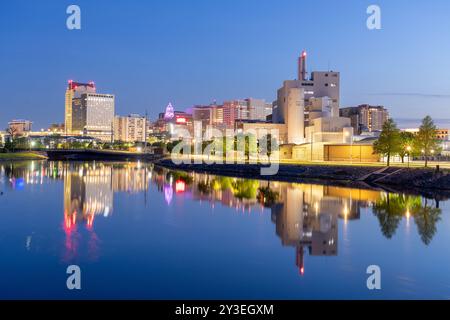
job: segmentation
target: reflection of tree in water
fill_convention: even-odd
[[[198,182],[197,187],[200,192],[204,194],[209,194],[213,191],[221,191],[228,190],[228,189],[232,190],[232,179],[228,177],[216,177],[211,180],[210,180],[208,176],[207,181],[202,181]]]
[[[374,213],[378,218],[383,235],[389,239],[392,238],[405,214],[407,214],[413,217],[418,228],[418,231],[424,244],[429,245],[436,232],[436,224],[440,221],[441,209],[430,207],[426,198],[422,204],[422,198],[419,196],[414,196],[399,194],[391,194],[389,193],[375,204],[373,210]]]
[[[428,205],[426,198],[425,201],[424,206],[419,208],[414,213],[414,219],[418,229],[420,235],[422,240],[426,245],[430,244],[437,230],[436,225],[440,221],[441,209],[432,207]]]
[[[257,193],[259,185],[259,182],[255,180],[248,180],[238,179],[227,177],[217,177],[209,181],[202,181],[197,184],[198,189],[201,193],[208,194],[213,191],[226,190],[231,190],[234,196],[239,199],[254,199],[257,197]]]
[[[268,187],[262,187],[258,189],[258,193],[257,198],[258,202],[262,204],[264,207],[269,208],[273,206],[277,201],[279,197],[279,193],[271,189],[270,186],[266,186]]]
[[[259,182],[255,180],[235,180],[237,181],[233,181],[232,186],[233,193],[236,198],[241,199],[255,199],[257,195],[257,191],[259,186]]]
[[[210,194],[212,189],[211,187],[211,183],[208,181],[209,182],[200,181],[197,185],[198,190],[203,194]]]
[[[386,238],[391,239],[396,232],[399,224],[402,219],[402,208],[398,199],[397,195],[386,194],[387,196],[383,198],[375,204],[373,211],[377,217],[379,221],[382,233]]]

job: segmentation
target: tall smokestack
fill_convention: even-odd
[[[300,58],[299,56],[298,65],[298,79],[303,81],[307,80],[306,61],[307,55],[306,51],[302,51]]]

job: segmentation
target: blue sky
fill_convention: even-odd
[[[6,127],[8,121],[14,118],[26,118],[34,121],[36,130],[54,122],[64,122],[64,93],[67,80],[95,81],[99,92],[116,94],[116,114],[148,113],[153,120],[169,101],[180,111],[194,104],[207,104],[215,100],[251,97],[273,100],[283,80],[296,78],[296,58],[303,48],[309,51],[308,67],[310,71],[330,68],[341,72],[341,93],[342,107],[363,103],[382,104],[388,107],[395,118],[420,118],[427,114],[437,118],[450,118],[450,2],[446,0],[345,1],[325,0],[189,0],[118,0],[24,1],[3,1],[0,13],[0,128]],[[371,4],[378,4],[382,11],[382,30],[371,31],[366,28],[366,8]],[[66,27],[66,7],[74,3],[81,7],[82,29],[70,31]]]

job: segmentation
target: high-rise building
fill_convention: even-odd
[[[114,141],[133,142],[146,142],[147,121],[145,117],[138,115],[133,114],[128,116],[116,116],[114,120]]]
[[[223,126],[224,122],[224,107],[221,105],[212,105],[212,123],[214,127],[218,127],[219,128]]]
[[[95,85],[93,82],[87,83],[83,83],[75,82],[72,80],[68,80],[68,85],[65,96],[65,128],[66,134],[80,134],[84,128],[82,126],[84,123],[82,118],[84,113],[80,110],[81,104],[80,98],[82,94],[87,93],[95,93],[96,91]],[[74,103],[75,105],[75,111],[74,108]]]
[[[111,141],[113,137],[113,129],[115,109],[115,99],[114,95],[109,94],[87,93],[83,93],[81,99],[81,103],[82,109],[85,113],[86,117],[86,122],[84,130],[84,134],[105,141]]]
[[[365,104],[356,107],[352,107],[344,108],[340,109],[340,116],[351,118],[351,124],[355,132],[359,134],[365,131],[372,132],[381,131],[384,123],[389,119],[389,112],[385,107],[381,106],[373,106]]]
[[[80,83],[70,80],[66,92],[65,115],[65,128],[66,134],[75,135],[88,135],[103,141],[111,141],[113,136],[114,108],[114,95],[96,93],[96,88],[94,82],[86,83]]]
[[[8,125],[9,133],[13,136],[20,136],[25,135],[31,131],[32,131],[32,122],[28,120],[24,120],[20,119],[21,120],[13,120],[8,123]]]
[[[192,112],[193,120],[197,122],[201,122],[202,124],[202,129],[205,130],[210,126],[213,124],[213,111],[211,106],[200,106],[198,105],[193,107]]]
[[[247,105],[244,101],[240,100],[233,100],[229,101],[225,101],[223,106],[224,110],[223,113],[224,121],[224,125],[228,128],[234,128],[235,122],[236,120],[240,120],[247,119],[248,117],[247,109]]]
[[[233,100],[224,102],[223,109],[223,121],[224,125],[228,128],[235,128],[235,122],[240,120],[247,121],[245,120],[254,121],[266,121],[268,115],[272,114],[272,104],[268,103],[263,99],[248,98],[241,100]]]
[[[248,120],[261,121],[265,121],[267,117],[268,113],[268,105],[264,99],[259,99],[249,98],[244,100],[247,104],[248,112]],[[271,114],[271,104],[270,107],[270,113],[268,114]]]

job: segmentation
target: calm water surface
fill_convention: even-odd
[[[448,201],[423,198],[419,196],[316,185],[283,183],[220,177],[202,174],[174,172],[138,163],[68,163],[35,161],[0,165],[0,298],[51,298],[74,299],[86,298],[165,299],[311,299],[450,298],[450,210]],[[82,272],[82,291],[69,291],[66,287],[66,267],[73,264],[80,265]],[[366,268],[373,264],[381,266],[382,291],[368,291]]]

